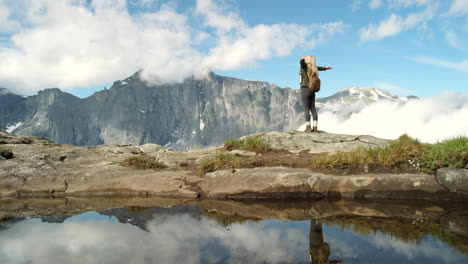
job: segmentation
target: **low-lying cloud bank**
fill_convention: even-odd
[[[234,8],[224,1],[214,0],[202,0],[184,1],[183,8],[170,1],[165,3],[157,1],[152,2],[145,0],[65,0],[61,1],[41,0],[0,0],[0,24],[9,26],[0,26],[0,85],[11,89],[20,94],[29,94],[48,87],[59,87],[63,89],[95,86],[125,77],[143,68],[142,76],[146,81],[154,82],[180,81],[186,77],[203,75],[208,69],[217,70],[234,70],[273,57],[288,56],[295,48],[305,48],[310,49],[325,42],[333,36],[343,31],[345,24],[340,21],[330,23],[306,25],[292,24],[249,25]]]
[[[342,109],[328,108],[319,113],[319,129],[334,133],[353,134],[367,134],[382,138],[394,139],[405,133],[424,142],[433,143],[442,140],[460,136],[468,136],[468,93],[446,92],[425,99],[411,100],[406,103],[380,102],[369,105],[362,108],[348,107]],[[342,115],[350,115],[350,117],[345,119]]]

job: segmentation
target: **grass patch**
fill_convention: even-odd
[[[318,157],[312,161],[312,167],[321,169],[350,168],[361,168],[367,165],[372,165],[388,167],[393,167],[403,163],[408,163],[416,169],[427,171],[434,171],[440,168],[446,167],[467,168],[468,160],[468,137],[460,137],[443,141],[436,144],[423,144],[416,139],[412,138],[407,135],[401,135],[398,139],[391,142],[388,147],[371,149],[359,148],[349,152],[341,152],[331,155],[326,155]]]
[[[458,137],[451,139],[442,141],[433,145],[422,153],[420,160],[423,167],[430,170],[436,170],[440,168],[447,167],[468,168],[468,137]]]
[[[121,165],[125,167],[129,167],[137,169],[154,169],[156,170],[168,168],[167,167],[166,165],[162,163],[157,161],[154,157],[144,156],[132,156],[127,158],[121,162]]]
[[[237,168],[249,168],[262,166],[263,164],[262,158],[258,157],[245,157],[237,156],[221,153],[213,157],[203,160],[198,167],[201,174],[205,174],[206,173],[224,169]]]
[[[269,144],[262,140],[260,136],[253,136],[242,140],[230,138],[227,139],[224,144],[224,148],[228,151],[234,150],[235,149],[239,149],[257,152],[263,152],[271,150]]]
[[[14,156],[13,152],[9,149],[4,148],[0,148],[0,156],[1,156],[7,159],[11,159],[15,157]]]

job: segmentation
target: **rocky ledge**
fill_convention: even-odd
[[[155,144],[148,144],[140,146],[124,145],[110,145],[91,147],[79,147],[57,144],[44,138],[19,136],[0,131],[0,150],[7,154],[0,157],[0,197],[17,196],[52,197],[75,196],[143,196],[195,197],[222,198],[305,198],[342,197],[362,199],[387,198],[454,200],[468,203],[468,170],[445,168],[438,171],[437,175],[417,174],[387,174],[335,175],[298,168],[278,167],[267,167],[221,170],[202,175],[195,170],[196,166],[205,159],[215,156],[222,152],[220,148],[186,151],[174,151]],[[346,151],[359,147],[374,147],[387,145],[389,141],[368,136],[355,136],[324,133],[280,132],[258,134],[275,149],[287,151],[293,155],[306,151],[310,153]],[[141,170],[121,166],[123,159],[134,156],[152,157],[167,168],[159,170]],[[238,156],[243,152],[233,152]]]
[[[339,151],[349,151],[361,147],[368,148],[388,146],[389,140],[382,139],[367,135],[355,135],[335,134],[322,132],[316,133],[307,133],[296,131],[279,132],[275,131],[274,132],[253,134],[240,138],[245,139],[251,137],[258,137],[262,140],[268,143],[271,148],[277,150],[287,150],[293,153],[296,153],[304,151],[311,153],[331,153]]]

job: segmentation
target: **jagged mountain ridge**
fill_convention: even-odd
[[[189,78],[180,83],[172,84],[150,85],[140,79],[137,73],[124,80],[114,82],[111,88],[97,92],[89,97],[82,99],[61,91],[57,88],[40,91],[37,95],[25,97],[5,91],[0,94],[0,129],[6,129],[17,134],[40,136],[48,138],[58,143],[85,146],[105,144],[134,144],[155,143],[179,150],[219,145],[229,137],[237,138],[247,134],[276,130],[281,131],[295,129],[303,123],[303,114],[299,91],[289,88],[280,88],[275,85],[259,81],[251,81],[221,76],[211,73],[201,79]],[[331,105],[353,103],[351,93],[359,97],[361,102],[369,103],[380,100],[405,101],[405,99],[377,90],[370,91],[373,97],[365,95],[368,88],[347,88],[329,97],[318,99],[318,107],[323,110]]]

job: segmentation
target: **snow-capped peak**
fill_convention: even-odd
[[[375,88],[353,87],[350,87],[342,89],[338,92],[338,94],[342,94],[346,93],[346,95],[354,97],[370,99],[377,100],[381,99],[402,100],[406,99],[382,90]]]

